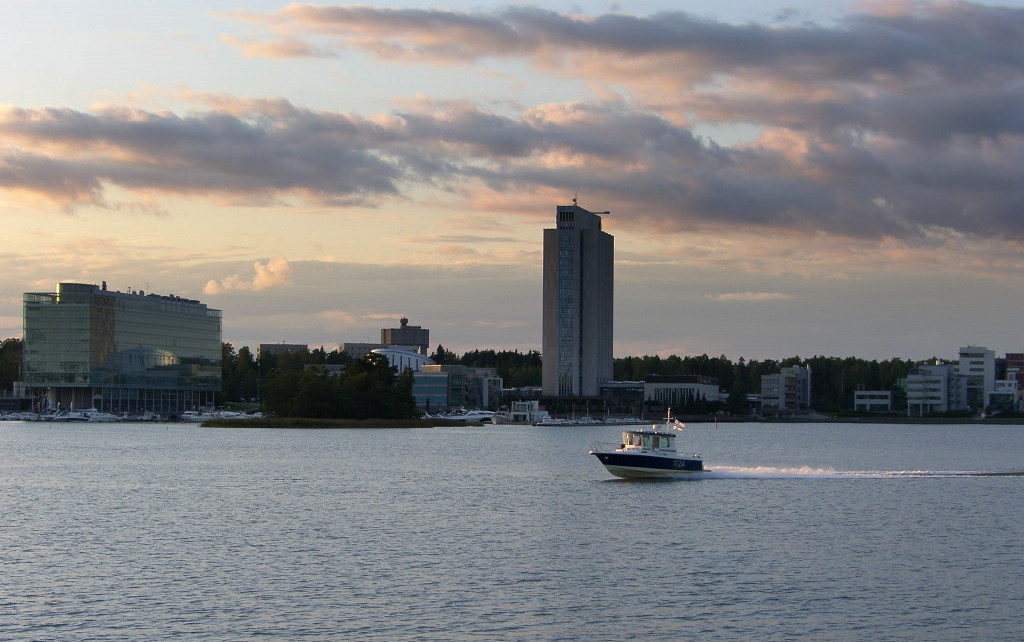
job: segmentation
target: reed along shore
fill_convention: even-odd
[[[250,418],[212,419],[201,423],[201,427],[218,428],[260,428],[329,429],[409,428],[453,427],[469,425],[479,426],[479,423],[436,419],[351,419],[268,417]]]

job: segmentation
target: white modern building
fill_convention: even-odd
[[[988,393],[985,406],[985,410],[990,413],[997,413],[1007,411],[1019,411],[1018,383],[1016,378],[1010,379],[995,380],[994,385],[994,389]]]
[[[780,369],[780,373],[761,376],[761,412],[768,415],[793,413],[810,409],[811,385],[811,366],[793,366]]]
[[[957,368],[951,365],[937,364],[916,366],[907,376],[906,390],[907,394],[907,415],[911,417],[920,417],[932,414],[963,410],[967,408],[966,378],[957,374]]]
[[[891,412],[892,408],[892,392],[888,390],[873,390],[859,389],[854,392],[854,410],[857,412]]]
[[[995,355],[993,351],[981,346],[960,347],[957,368],[957,373],[966,379],[966,397],[968,406],[983,409],[987,404],[989,395],[995,390]]]
[[[543,286],[542,389],[545,397],[599,396],[601,384],[611,380],[613,373],[613,286],[614,238],[601,229],[601,217],[579,206],[575,204],[556,207],[556,228],[544,230],[543,257]]]
[[[434,364],[434,361],[428,357],[418,352],[396,347],[397,348],[380,348],[374,349],[369,353],[384,356],[388,361],[390,366],[395,367],[399,373],[408,368],[414,372],[420,371],[424,365]]]
[[[715,402],[724,400],[716,378],[692,375],[673,376],[669,375],[651,375],[644,383],[643,387],[644,391],[643,395],[644,401],[652,401],[664,406],[681,410],[698,401]]]

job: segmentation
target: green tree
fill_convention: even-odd
[[[438,345],[437,349],[429,357],[437,364],[446,365],[457,364],[459,359],[458,355],[456,353],[447,351],[442,345]]]
[[[516,387],[537,386],[541,385],[542,369],[541,355],[539,351],[530,351],[524,354],[518,351],[472,350],[453,361],[459,364],[471,367],[481,367],[494,368],[499,376],[503,378],[506,387]]]
[[[0,391],[11,391],[13,388],[13,383],[20,380],[21,376],[21,369],[23,354],[23,343],[21,339],[15,338],[8,338],[0,342]]]
[[[264,388],[264,409],[279,416],[326,418],[352,418],[356,419],[379,418],[411,418],[418,415],[412,393],[412,372],[397,373],[384,356],[372,354],[365,359],[350,361],[340,373],[331,372],[320,366],[301,369],[290,367],[269,371]]]

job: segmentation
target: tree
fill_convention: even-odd
[[[16,338],[8,338],[0,342],[0,391],[11,391],[13,388],[13,383],[20,380],[21,376],[21,367],[23,355],[23,340]]]
[[[412,374],[408,371],[398,374],[383,355],[371,354],[362,360],[350,361],[341,373],[331,372],[321,366],[302,369],[288,368],[269,373],[264,388],[264,409],[279,416],[325,418],[352,418],[357,419],[380,418],[412,418],[418,415],[412,392]]]
[[[227,401],[242,401],[251,399],[259,396],[259,383],[260,375],[256,360],[248,346],[244,346],[236,352],[231,343],[222,343],[222,389],[223,399]]]
[[[429,356],[436,364],[447,365],[458,363],[458,355],[455,353],[447,351],[442,345],[438,345],[438,346],[434,353]]]

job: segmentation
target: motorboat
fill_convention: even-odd
[[[424,415],[429,419],[440,419],[470,423],[492,423],[493,418],[496,413],[491,411],[471,409],[469,410],[462,409],[452,412],[433,415]]]
[[[121,417],[110,413],[99,411],[96,411],[88,413],[88,421],[93,422],[100,422],[104,423],[117,422],[121,421]]]
[[[180,417],[180,421],[192,422],[196,422],[196,423],[214,419],[215,415],[211,412],[190,410],[182,413]]]
[[[701,472],[704,470],[702,456],[698,454],[682,454],[677,451],[676,440],[677,436],[676,431],[680,431],[686,426],[677,419],[672,419],[670,408],[663,423],[622,432],[622,438],[620,444],[597,442],[592,442],[590,454],[595,455],[610,473],[621,478],[660,478]]]
[[[226,410],[212,411],[201,411],[189,410],[182,413],[179,420],[186,422],[199,423],[216,419],[241,419],[250,417],[246,413]]]
[[[40,420],[52,422],[88,422],[89,418],[87,414],[71,410],[58,410],[56,412],[42,416]]]
[[[39,414],[32,412],[16,412],[14,413],[10,413],[0,414],[0,420],[13,421],[39,421]]]

